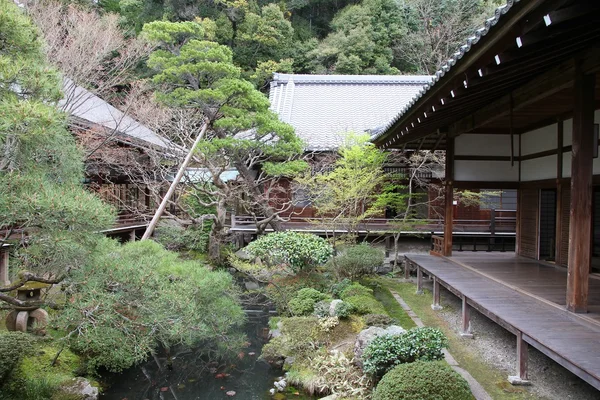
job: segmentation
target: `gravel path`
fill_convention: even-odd
[[[529,351],[529,378],[532,385],[525,388],[536,396],[543,399],[562,400],[570,399],[577,400],[600,400],[600,392],[546,356],[530,346]],[[473,309],[471,309],[471,322],[475,338],[469,346],[482,359],[488,364],[504,372],[506,376],[515,374],[516,356],[516,343],[515,336]],[[443,308],[438,315],[444,319],[454,330],[459,331],[461,324],[461,300],[441,287],[442,304]],[[431,282],[426,282],[426,286],[431,286]]]

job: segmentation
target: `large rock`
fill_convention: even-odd
[[[366,347],[370,344],[372,340],[379,336],[386,335],[401,335],[407,331],[399,326],[395,325],[391,325],[390,327],[384,328],[373,326],[363,330],[358,334],[356,340],[354,348],[355,363],[362,368],[362,355]]]
[[[60,390],[64,393],[72,396],[78,399],[83,400],[97,400],[99,396],[99,392],[97,387],[92,386],[90,382],[87,379],[80,377],[71,380],[61,386]]]
[[[336,300],[332,300],[329,307],[329,315],[332,317],[336,316],[336,308],[338,304],[343,303],[343,301],[339,299],[334,299]]]

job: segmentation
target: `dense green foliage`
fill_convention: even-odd
[[[364,286],[357,282],[353,282],[352,284],[348,286],[343,290],[341,291],[340,296],[341,299],[345,300],[350,297],[355,296],[370,296],[373,294],[373,290]]]
[[[91,368],[103,367],[112,371],[120,371],[143,360],[160,346],[167,347],[182,345],[189,347],[201,346],[204,352],[219,350],[219,354],[235,354],[243,339],[233,331],[245,321],[243,312],[236,299],[231,276],[227,272],[212,271],[197,262],[180,260],[175,253],[169,252],[153,241],[136,242],[121,246],[112,241],[104,240],[102,253],[98,255],[88,269],[75,273],[66,290],[68,298],[65,309],[56,317],[54,324],[72,334],[66,338],[73,349],[84,356]]]
[[[338,276],[351,279],[356,279],[365,275],[374,274],[377,268],[383,265],[384,259],[384,254],[382,250],[365,243],[346,247],[335,258],[335,262],[331,262]]]
[[[21,359],[31,351],[32,340],[30,336],[24,333],[18,332],[0,332],[0,385],[2,384],[7,376],[16,366]]]
[[[315,305],[318,302],[326,299],[329,297],[327,295],[316,290],[311,288],[305,288],[298,291],[296,295],[289,301],[288,306],[289,310],[292,314],[297,316],[308,315],[313,313]]]
[[[271,233],[262,237],[251,243],[246,247],[246,251],[252,255],[271,265],[283,264],[287,266],[296,273],[302,270],[311,269],[326,262],[332,256],[332,248],[325,240],[315,235],[289,231]]]
[[[430,362],[421,361],[397,366],[385,375],[377,386],[373,394],[373,400],[443,400],[447,399],[458,400],[470,400],[474,399],[467,382],[444,361]]]
[[[391,317],[385,314],[367,314],[362,316],[364,323],[368,326],[387,327],[393,323],[393,321]]]
[[[442,350],[447,346],[448,342],[444,334],[437,328],[424,327],[422,328],[414,328],[401,335],[384,335],[376,337],[365,349],[363,355],[363,359],[364,371],[375,376],[381,376],[398,364],[409,363],[420,360],[425,361],[443,360],[443,355]]]
[[[55,107],[61,96],[59,75],[46,64],[36,29],[12,1],[0,0],[0,229],[22,229],[28,232],[27,247],[21,247],[15,242],[16,248],[12,271],[26,270],[39,275],[48,273],[60,276],[84,264],[89,254],[87,249],[95,239],[95,232],[108,226],[113,221],[114,215],[111,209],[82,187],[83,171],[82,157],[71,134],[66,130],[66,116]]]

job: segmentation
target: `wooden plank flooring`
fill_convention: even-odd
[[[527,289],[565,303],[558,284],[561,271],[548,271],[530,260],[518,258],[514,256],[487,253],[486,255],[467,255],[452,258],[476,270],[472,270],[448,259],[427,255],[407,255],[408,259],[422,268],[424,272],[437,277],[441,284],[455,293],[459,293],[467,297],[470,304],[496,322],[513,332],[520,331],[524,334],[524,340],[600,390],[600,326],[595,326],[564,310],[516,290],[481,274],[478,269],[497,277],[501,277],[521,290]],[[518,280],[520,275],[524,281]],[[546,279],[549,275],[553,279]]]

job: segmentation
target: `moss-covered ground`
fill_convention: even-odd
[[[390,290],[397,292],[418,316],[426,326],[432,326],[441,328],[449,339],[449,350],[460,366],[468,371],[484,388],[494,400],[509,400],[534,399],[538,398],[525,389],[513,386],[508,383],[504,372],[490,366],[484,362],[481,358],[469,345],[469,339],[463,339],[447,322],[431,309],[431,293],[426,289],[422,295],[416,294],[416,284],[403,282],[396,279],[379,277],[375,280],[383,287],[387,289],[387,293],[391,296]],[[392,296],[390,301],[380,300],[385,304],[395,300]]]

